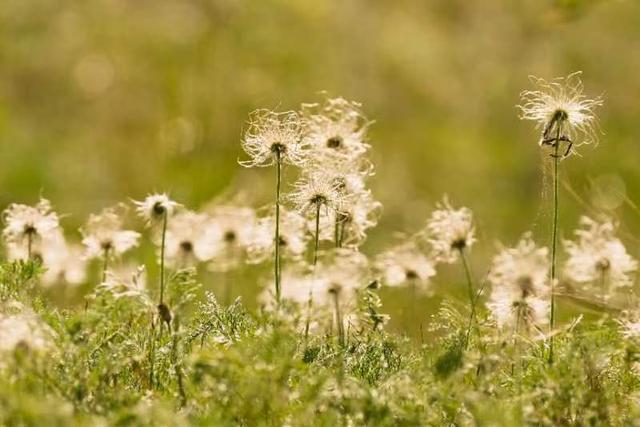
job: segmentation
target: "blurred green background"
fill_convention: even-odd
[[[300,103],[321,100],[320,91],[362,102],[367,116],[375,121],[370,133],[377,173],[370,185],[385,209],[379,227],[373,231],[364,251],[371,253],[388,244],[394,231],[413,231],[422,224],[435,202],[446,192],[455,203],[472,207],[477,217],[480,242],[474,254],[475,269],[480,275],[498,240],[510,243],[528,228],[546,239],[549,219],[549,173],[536,142],[539,135],[531,123],[517,120],[518,92],[529,87],[528,74],[550,78],[583,69],[587,93],[606,98],[600,113],[603,135],[599,146],[563,162],[561,235],[569,237],[579,214],[603,210],[619,219],[632,254],[638,254],[639,211],[630,205],[638,200],[640,181],[640,1],[521,0],[388,0],[309,1],[274,0],[3,0],[0,9],[0,204],[35,201],[40,194],[50,198],[70,230],[82,224],[87,214],[117,201],[143,197],[147,192],[168,190],[178,200],[194,208],[225,191],[245,190],[257,204],[269,200],[273,178],[269,170],[252,171],[241,168],[236,161],[242,155],[239,143],[248,112],[257,108],[297,109]]]

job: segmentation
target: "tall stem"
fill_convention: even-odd
[[[314,252],[313,265],[316,266],[318,257],[319,239],[320,217],[321,204],[320,202],[316,202],[316,206],[315,227],[315,231]]]
[[[108,269],[108,264],[110,248],[108,247],[104,247],[103,261],[102,278],[102,282],[105,282],[106,280],[107,273]]]
[[[553,177],[553,215],[551,251],[551,269],[550,273],[551,285],[551,300],[549,328],[550,337],[549,344],[549,363],[553,363],[554,338],[552,333],[555,325],[555,289],[556,267],[557,235],[557,231],[559,211],[559,194],[558,190],[559,186],[559,151],[561,128],[561,122],[557,122],[557,128],[553,159],[554,166]]]
[[[281,181],[281,164],[280,151],[276,150],[276,194],[275,224],[275,252],[274,267],[275,283],[276,300],[279,305],[281,293],[281,277],[280,254],[280,203]]]
[[[163,304],[164,298],[165,276],[165,246],[166,234],[168,218],[166,208],[163,214],[163,220],[161,242],[160,270],[160,299],[159,304]]]
[[[336,324],[337,329],[338,333],[338,338],[340,346],[344,346],[345,342],[344,326],[342,320],[339,302],[339,291],[336,290],[333,294],[334,300],[334,304]]]
[[[33,234],[34,233],[30,232],[28,234],[27,232],[28,248],[28,260],[31,260],[32,254],[33,238]]]
[[[471,311],[465,339],[465,349],[467,348],[470,336],[471,330],[475,316],[475,304],[476,300],[474,292],[473,280],[464,248],[460,248],[459,250],[461,262],[463,266],[465,273],[468,287],[468,291],[470,306]]]

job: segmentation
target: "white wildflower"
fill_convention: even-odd
[[[279,243],[282,255],[294,259],[299,259],[305,251],[310,237],[306,230],[306,219],[296,212],[281,208],[280,213]],[[258,219],[255,226],[252,231],[250,242],[248,245],[248,257],[250,262],[255,263],[263,262],[271,257],[275,251],[274,237],[275,219],[275,215],[271,215]]]
[[[545,322],[549,313],[549,291],[548,278],[549,264],[547,248],[540,248],[536,246],[531,237],[530,233],[526,233],[515,248],[505,248],[493,259],[492,266],[488,279],[492,286],[492,290],[489,300],[488,306],[500,327],[511,326],[517,331],[527,330]]]
[[[147,289],[147,278],[145,266],[139,266],[133,269],[129,268],[122,268],[118,271],[110,271],[107,275],[105,281],[98,285],[96,291],[110,293],[115,299],[128,298],[134,299],[139,301],[144,305],[150,307],[154,305]]]
[[[536,121],[542,130],[542,134],[539,143],[554,146],[562,141],[568,143],[565,156],[570,154],[572,145],[578,145],[587,144],[593,141],[597,141],[597,118],[594,112],[595,108],[603,104],[602,98],[588,99],[583,93],[583,85],[580,78],[581,72],[576,72],[564,78],[555,79],[549,82],[543,79],[531,76],[531,81],[539,88],[535,90],[525,90],[521,94],[522,105],[519,105],[521,119]]]
[[[41,278],[43,285],[50,286],[54,284],[63,283],[71,285],[78,285],[84,283],[87,277],[87,262],[83,255],[83,248],[78,245],[68,244],[61,234],[58,238],[49,240],[47,246],[42,254],[43,263],[45,270]]]
[[[263,167],[272,165],[278,162],[299,166],[303,165],[306,160],[305,144],[301,140],[301,123],[298,114],[294,112],[277,113],[269,110],[261,109],[253,112],[250,116],[249,125],[242,142],[242,147],[251,159],[238,162],[244,167]]]
[[[617,226],[611,221],[598,222],[584,216],[580,220],[581,228],[575,231],[576,241],[564,241],[564,247],[569,256],[563,271],[569,279],[580,284],[605,282],[606,286],[620,287],[631,286],[634,281],[633,275],[638,268],[638,262],[628,254],[623,244],[615,235]]]
[[[45,199],[41,199],[36,206],[32,206],[17,204],[11,204],[3,213],[5,223],[5,227],[3,231],[3,237],[8,250],[10,259],[26,259],[29,255],[33,255],[36,246],[40,245],[48,239],[54,237],[59,232],[59,222],[58,215],[52,209],[50,202]]]
[[[140,238],[140,234],[134,231],[122,229],[124,221],[122,215],[126,209],[122,204],[117,206],[104,209],[100,214],[91,214],[86,225],[80,230],[83,237],[82,242],[86,249],[86,255],[88,259],[103,257],[117,257],[137,246]]]
[[[159,221],[163,220],[164,216],[171,217],[180,204],[170,199],[167,194],[157,194],[149,195],[142,201],[133,201],[136,207],[136,211],[141,218],[142,218],[150,225]]]
[[[331,209],[335,209],[342,204],[344,198],[343,194],[339,191],[338,183],[334,182],[329,174],[319,171],[307,171],[294,185],[294,191],[289,196],[289,198],[298,212],[302,215],[308,216],[310,213],[314,219],[316,215],[316,211],[327,216]]]
[[[31,310],[25,307],[20,303],[14,301],[12,302],[6,302],[3,311],[0,315],[0,354],[13,352],[17,349],[26,349],[30,351],[40,352],[45,351],[51,348],[55,334],[51,328],[41,320],[39,316]]]
[[[427,286],[431,277],[435,276],[436,272],[433,261],[420,251],[415,242],[409,241],[409,242],[401,244],[381,254],[376,261],[376,268],[381,273],[383,284],[389,286],[400,286],[410,284],[415,284],[422,288]]]
[[[450,204],[446,196],[442,202],[437,205],[437,210],[432,213],[427,223],[426,230],[427,237],[433,248],[435,260],[439,262],[452,263],[457,260],[460,251],[470,248],[475,243],[473,217],[471,210],[465,207],[458,209],[454,209]]]
[[[227,205],[220,205],[212,208],[210,218],[203,229],[203,237],[210,247],[211,257],[210,268],[214,271],[227,271],[236,267],[246,258],[246,252],[251,240],[256,222],[256,215],[253,209],[246,207]]]
[[[342,98],[327,99],[323,104],[309,104],[303,105],[303,111],[302,115],[305,128],[305,135],[304,139],[314,152],[315,156],[322,158],[339,157],[349,159],[353,159],[365,153],[370,146],[366,142],[366,132],[370,122],[362,115],[360,103],[348,101]]]
[[[209,218],[207,215],[190,211],[184,211],[176,214],[169,223],[167,228],[165,240],[165,254],[167,263],[174,268],[182,268],[196,265],[201,262],[205,262],[211,260],[217,250],[216,243],[210,239],[211,235],[206,232],[208,226]]]

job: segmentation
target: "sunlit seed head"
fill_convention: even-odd
[[[430,280],[436,273],[434,263],[428,256],[424,254],[412,239],[384,252],[376,258],[375,264],[375,268],[379,273],[384,285],[393,287],[398,286],[417,285],[420,290],[427,290],[430,284]]]
[[[113,207],[107,208],[98,214],[91,214],[86,224],[80,230],[83,237],[82,243],[85,245],[86,255],[89,259],[107,256],[113,258],[118,257],[135,247],[139,244],[140,234],[134,231],[123,229],[124,221],[124,216],[127,211],[127,206],[120,204]]]
[[[622,241],[616,237],[617,224],[608,219],[599,222],[583,215],[580,221],[580,228],[575,231],[576,240],[572,241],[564,241],[565,250],[569,256],[564,267],[564,275],[574,283],[581,284],[587,287],[592,286],[600,287],[604,279],[607,288],[612,288],[629,286],[634,283],[634,274],[638,268],[638,262],[628,254]]]
[[[601,97],[589,99],[584,95],[580,71],[563,78],[559,78],[549,81],[535,77],[530,77],[533,84],[537,86],[537,90],[525,90],[520,95],[522,104],[517,106],[520,111],[520,119],[535,121],[542,133],[539,144],[555,146],[564,143],[567,147],[564,154],[568,155],[574,152],[571,148],[597,141],[599,133],[595,109],[603,104]]]
[[[141,218],[145,220],[148,225],[151,225],[160,221],[166,216],[168,217],[173,215],[176,210],[181,205],[170,199],[167,194],[153,194],[148,196],[142,201],[132,201],[136,207],[136,211]]]
[[[282,257],[294,260],[299,260],[305,252],[310,236],[306,228],[306,219],[298,213],[281,206],[280,211],[279,240],[280,253]],[[269,211],[267,215],[260,217],[257,221],[252,233],[248,247],[248,252],[249,262],[254,263],[258,263],[273,259],[275,251],[275,239],[274,232],[276,223],[274,211]]]
[[[434,255],[434,259],[438,262],[452,263],[456,261],[461,251],[469,248],[475,243],[475,232],[473,224],[473,216],[471,210],[467,208],[454,209],[450,204],[446,195],[442,202],[437,204],[437,208],[431,215],[423,232],[433,249]]]
[[[307,159],[307,154],[305,150],[306,144],[301,138],[302,126],[300,117],[294,112],[274,112],[269,110],[261,109],[253,112],[250,116],[248,126],[241,144],[243,149],[251,159],[238,162],[244,167],[263,167],[272,165],[278,162],[299,166],[303,165]]]

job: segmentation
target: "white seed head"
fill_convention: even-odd
[[[582,72],[577,72],[563,78],[559,78],[549,81],[531,76],[530,80],[537,86],[537,90],[525,90],[520,95],[522,104],[518,105],[521,119],[534,121],[542,131],[541,144],[559,136],[577,146],[597,141],[598,127],[595,109],[603,104],[602,98],[588,99],[583,93],[583,85],[580,77]]]
[[[48,239],[41,249],[38,249],[45,271],[40,279],[45,286],[51,286],[57,284],[79,285],[85,282],[87,277],[86,270],[87,266],[87,262],[83,255],[83,248],[79,245],[67,243],[61,232],[56,239]]]
[[[564,268],[565,275],[574,282],[581,284],[589,284],[598,285],[604,280],[608,286],[615,287],[631,286],[634,282],[634,274],[638,268],[638,262],[628,254],[623,243],[615,236],[617,225],[609,220],[598,222],[584,215],[580,221],[581,228],[575,231],[576,241],[564,241],[565,250],[569,256]]]
[[[434,262],[421,251],[413,241],[409,241],[390,249],[380,255],[376,261],[376,269],[380,272],[382,279],[384,285],[394,287],[412,284],[416,285],[423,290],[428,287],[431,277],[435,276],[436,272]]]
[[[315,211],[320,206],[322,214],[327,215],[331,209],[335,209],[343,203],[344,196],[339,190],[339,185],[334,181],[329,173],[324,172],[317,170],[312,171],[307,171],[298,179],[294,185],[294,191],[289,194],[288,198],[293,204],[298,213],[305,216],[312,215],[315,219]]]
[[[490,296],[488,306],[500,327],[526,328],[543,324],[548,315],[549,307],[549,291],[548,276],[549,268],[548,249],[537,247],[533,241],[530,233],[526,233],[514,248],[504,248],[494,258],[488,279],[492,286],[492,292]]]
[[[90,259],[103,257],[106,255],[110,257],[118,257],[137,246],[139,242],[140,234],[134,231],[122,229],[124,220],[123,216],[126,211],[126,206],[120,204],[113,207],[106,208],[98,214],[91,214],[85,226],[79,230],[83,237],[82,242],[86,250],[86,257]]]
[[[147,279],[146,268],[142,266],[133,267],[125,266],[113,271],[108,271],[106,280],[97,286],[96,293],[105,292],[111,294],[115,299],[130,298],[141,302],[144,306],[153,307],[154,304],[148,292],[147,285]]]
[[[10,204],[3,213],[5,225],[3,232],[3,237],[8,250],[9,259],[27,259],[29,241],[31,243],[32,254],[36,247],[46,245],[47,240],[56,238],[60,231],[58,215],[53,211],[50,202],[45,199],[41,199],[35,206],[31,206],[19,204]]]
[[[280,245],[280,249],[283,256],[295,260],[299,259],[303,255],[306,250],[310,236],[307,232],[306,223],[306,219],[296,212],[280,207],[280,225],[279,229]],[[265,217],[258,219],[252,233],[248,247],[248,260],[252,263],[260,263],[272,258],[275,251],[275,213],[272,213]]]
[[[475,242],[472,210],[465,207],[458,209],[454,209],[450,204],[446,196],[445,196],[442,202],[437,205],[437,210],[434,211],[427,222],[425,233],[429,242],[431,243],[434,253],[434,258],[437,262],[452,263],[457,260],[461,250],[470,248]]]
[[[170,199],[166,193],[161,194],[155,194],[149,195],[142,201],[132,201],[136,207],[136,211],[140,217],[146,221],[148,225],[150,225],[162,220],[165,215],[169,217],[173,215],[175,210],[181,205]]]
[[[256,213],[252,208],[229,205],[220,205],[212,208],[209,219],[203,230],[203,237],[209,250],[210,268],[214,271],[227,271],[236,267],[246,260],[246,252],[251,240],[256,221]]]
[[[25,348],[31,351],[42,352],[52,348],[55,337],[55,333],[47,324],[42,321],[38,315],[18,302],[11,301],[4,303],[3,311],[0,315],[0,354],[13,352],[18,348]]]
[[[282,163],[301,166],[305,163],[306,159],[305,143],[301,139],[301,120],[296,112],[285,112],[279,113],[264,109],[260,109],[251,113],[247,129],[241,146],[251,159],[238,162],[244,167],[262,167],[274,165],[278,160]]]
[[[304,141],[314,153],[314,157],[322,159],[338,158],[352,160],[364,154],[370,147],[366,142],[366,133],[370,122],[362,115],[360,103],[348,101],[342,98],[331,98],[320,104],[304,104],[302,110],[302,114],[305,131]]]
[[[209,221],[209,216],[191,211],[182,211],[177,213],[173,216],[168,224],[165,239],[165,255],[167,264],[174,268],[185,268],[194,266],[199,263],[210,261],[217,249],[216,243],[210,239],[211,235],[206,232]]]

